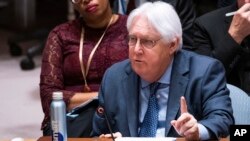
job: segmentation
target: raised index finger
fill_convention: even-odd
[[[181,108],[180,106],[181,112],[181,114],[186,113],[188,112],[187,107],[186,101],[184,97],[182,96],[180,99],[180,104]]]

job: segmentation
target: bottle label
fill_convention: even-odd
[[[60,134],[58,121],[51,120],[53,121],[51,121],[52,129],[52,140],[55,141],[64,141],[64,137],[63,136],[61,132]]]

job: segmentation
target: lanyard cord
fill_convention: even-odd
[[[96,44],[92,51],[91,52],[88,59],[86,67],[86,71],[83,63],[83,58],[82,60],[83,54],[83,50],[84,34],[84,27],[82,27],[81,36],[80,42],[79,55],[79,59],[82,73],[84,80],[85,85],[84,88],[84,92],[85,90],[89,92],[91,91],[87,83],[87,78],[86,78],[88,74],[90,65],[95,52],[96,52],[97,49],[105,34],[108,28],[111,24],[113,20],[113,16],[112,16],[107,27],[106,28],[99,40]]]

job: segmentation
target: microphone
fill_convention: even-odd
[[[111,135],[112,141],[115,141],[115,137],[114,139],[112,128],[111,128],[109,120],[107,115],[103,107],[99,106],[97,110],[97,113],[102,114],[103,114],[106,122],[106,124],[108,127],[109,132]]]

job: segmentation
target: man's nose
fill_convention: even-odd
[[[140,41],[140,39],[138,39],[135,45],[134,50],[136,53],[141,53],[142,51],[142,47]]]

